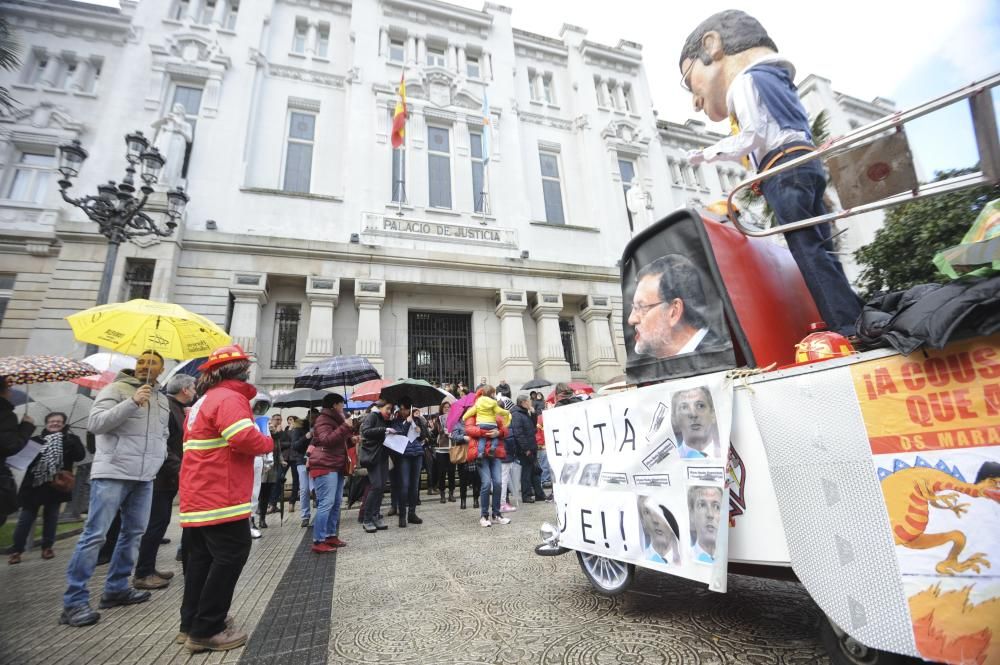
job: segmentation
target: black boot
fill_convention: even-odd
[[[454,491],[450,491],[449,494],[448,498],[448,502],[454,502],[456,501],[454,493]]]
[[[398,525],[401,529],[407,527],[407,520],[405,512],[400,512],[398,516]]]
[[[418,525],[423,523],[423,520],[416,515],[415,511],[410,511],[408,514],[407,521],[411,524],[416,524]]]
[[[446,503],[445,493],[442,489],[442,491],[440,491],[440,496],[439,503],[443,504]]]
[[[258,528],[260,529],[264,529],[268,528],[268,526],[266,522],[266,517],[265,515],[261,515],[259,519]]]
[[[473,498],[473,507],[475,508],[479,508],[479,497],[480,496],[476,495]]]
[[[460,500],[460,509],[464,509],[463,510],[467,508],[466,503],[466,499],[467,498],[463,497]]]

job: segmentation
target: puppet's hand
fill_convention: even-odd
[[[696,166],[703,163],[705,159],[703,152],[700,150],[690,150],[687,154],[687,160],[692,166]]]

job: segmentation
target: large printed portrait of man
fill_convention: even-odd
[[[623,288],[626,347],[628,354],[627,368],[631,377],[641,381],[698,373],[698,356],[705,356],[708,363],[714,363],[720,351],[732,352],[732,344],[724,318],[721,303],[714,286],[703,270],[687,257],[676,253],[667,253],[637,267],[634,277],[623,275]],[[687,358],[678,365],[675,360]]]
[[[688,488],[688,504],[691,528],[691,559],[701,563],[713,563],[715,559],[716,546],[718,533],[720,527],[723,489],[716,487],[698,486]]]
[[[721,447],[717,420],[713,401],[709,390],[705,385],[694,388],[675,392],[671,398],[671,425],[677,441],[678,451],[683,459],[721,458]]]

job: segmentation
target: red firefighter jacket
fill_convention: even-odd
[[[179,488],[180,500],[180,523],[182,527],[200,527],[245,519],[250,516],[254,474],[254,456],[272,452],[274,444],[271,438],[261,433],[254,423],[249,400],[256,395],[256,389],[248,383],[236,380],[224,380],[210,390],[192,406],[186,420]]]

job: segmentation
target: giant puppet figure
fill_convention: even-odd
[[[701,23],[685,40],[679,61],[683,87],[692,93],[695,111],[702,111],[713,121],[729,120],[734,134],[708,147],[688,154],[691,165],[720,160],[742,161],[745,167],[763,172],[814,150],[808,117],[797,95],[794,83],[795,67],[777,52],[777,47],[757,20],[742,11],[728,10],[713,15]],[[828,223],[786,233],[787,244],[829,329],[847,336],[855,334],[862,303],[851,288],[840,263],[831,253],[831,233]],[[823,168],[818,159],[764,180],[760,188],[780,225],[827,213],[822,198],[826,182]]]

